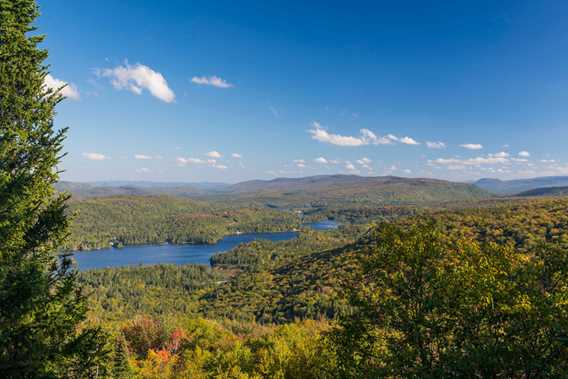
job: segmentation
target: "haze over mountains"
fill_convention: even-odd
[[[568,176],[550,176],[546,177],[540,177],[524,179],[507,180],[491,179],[487,178],[478,180],[474,184],[480,188],[495,194],[504,195],[513,195],[520,194],[527,191],[556,187],[564,187],[568,186]],[[533,195],[543,195],[548,191],[536,191]]]
[[[70,192],[77,199],[83,198],[128,195],[163,195],[208,198],[234,199],[278,206],[300,206],[307,204],[346,201],[353,203],[380,203],[387,204],[458,200],[468,200],[489,197],[489,194],[471,184],[450,182],[442,180],[405,178],[392,176],[376,177],[365,177],[353,175],[320,175],[300,178],[279,178],[271,180],[256,180],[243,182],[231,185],[214,183],[170,183],[124,182],[83,183],[65,182],[58,183],[58,189]]]

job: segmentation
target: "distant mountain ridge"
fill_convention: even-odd
[[[293,207],[306,205],[338,203],[364,204],[371,205],[413,203],[471,200],[490,197],[488,193],[470,184],[451,182],[437,179],[407,178],[392,176],[367,177],[352,175],[320,175],[298,178],[278,178],[270,180],[252,180],[235,184],[187,183],[118,182],[86,183],[61,182],[56,186],[59,190],[71,192],[75,198],[117,196],[121,195],[136,196],[165,195],[213,199],[236,200],[278,206]]]
[[[237,183],[227,189],[232,192],[251,192],[281,190],[318,190],[323,188],[352,186],[363,185],[370,185],[374,186],[392,184],[410,184],[417,185],[422,184],[426,185],[433,184],[455,184],[460,185],[463,183],[457,183],[436,179],[416,178],[408,178],[393,176],[369,176],[347,175],[319,175],[297,178],[277,178],[269,180],[254,180]]]
[[[515,196],[524,197],[548,196],[564,196],[568,195],[568,186],[563,187],[551,187],[532,189],[532,190],[521,192]]]
[[[305,205],[317,206],[342,205],[380,206],[390,204],[406,204],[435,202],[472,200],[490,197],[488,193],[470,184],[458,183],[435,179],[413,178],[407,178],[392,176],[367,177],[352,175],[320,175],[300,178],[278,178],[270,180],[255,180],[238,183],[229,187],[226,192],[225,196],[233,196],[239,199],[253,199],[276,206],[293,207]]]
[[[70,193],[76,198],[104,197],[115,196],[143,196],[160,195],[183,196],[199,196],[214,191],[218,191],[228,187],[228,184],[220,183],[211,183],[207,182],[199,183],[165,182],[124,181],[81,182],[76,182],[62,181],[57,183],[55,187],[59,191],[65,191]]]
[[[504,180],[486,178],[476,181],[473,185],[492,193],[502,195],[515,195],[524,192],[538,189],[556,187],[568,187],[568,176],[549,176],[547,177],[539,177],[526,179]]]

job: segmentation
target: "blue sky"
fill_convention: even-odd
[[[349,173],[471,180],[482,177],[510,178],[568,174],[568,1],[408,1],[394,2],[190,1],[40,1],[39,30],[48,36],[44,45],[50,52],[51,75],[46,85],[69,83],[65,93],[69,98],[59,107],[56,126],[70,126],[63,180],[239,181],[249,179],[336,173]]]

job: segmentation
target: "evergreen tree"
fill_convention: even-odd
[[[127,378],[131,376],[131,372],[128,360],[128,349],[126,341],[122,335],[116,338],[114,346],[113,373],[113,378],[118,379]]]
[[[25,377],[69,377],[102,376],[97,364],[104,353],[104,340],[100,330],[78,327],[85,317],[86,304],[68,258],[57,257],[57,250],[67,236],[66,195],[56,193],[52,185],[58,180],[57,165],[62,157],[62,144],[67,129],[56,130],[53,125],[55,107],[62,99],[60,91],[48,90],[44,84],[48,69],[44,62],[48,53],[38,46],[44,39],[35,33],[32,24],[39,12],[34,0],[0,0],[0,377],[8,378]]]

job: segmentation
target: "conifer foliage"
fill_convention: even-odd
[[[62,144],[67,129],[55,130],[53,123],[56,105],[63,99],[59,91],[46,89],[44,82],[48,68],[44,62],[48,53],[39,47],[44,37],[37,34],[32,24],[39,13],[34,0],[0,0],[0,377],[79,377],[103,375],[98,363],[104,353],[104,341],[99,329],[79,328],[85,316],[86,304],[76,280],[76,276],[67,258],[58,258],[57,251],[67,236],[66,195],[55,193],[53,186],[58,177],[57,165],[62,157]]]

